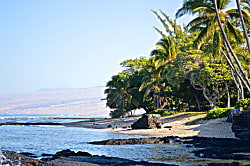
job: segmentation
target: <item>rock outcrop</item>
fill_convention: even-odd
[[[161,128],[161,124],[160,119],[161,116],[158,114],[146,114],[144,115],[133,124],[131,125],[132,129],[150,129]]]
[[[250,144],[250,140],[242,140],[230,138],[211,138],[192,136],[194,137],[179,137],[169,136],[167,137],[160,137],[142,138],[120,139],[114,139],[106,140],[102,141],[90,142],[90,144],[103,145],[115,145],[138,144],[167,144],[176,143],[189,145],[189,146],[197,148],[197,149],[191,152],[195,154],[195,156],[204,158],[223,159],[229,159],[250,161],[250,156],[249,152],[250,150],[250,146],[246,146]]]
[[[144,138],[140,138],[122,139],[111,139],[107,140],[99,141],[90,142],[90,144],[101,145],[119,145],[136,144],[165,144],[174,142],[178,142],[182,141],[177,137],[171,136],[167,137],[158,137]]]
[[[240,112],[241,110],[242,112],[241,108],[237,108],[235,109],[230,109],[230,113],[228,117],[227,118],[227,122],[232,122],[234,114],[239,114]]]
[[[9,159],[9,163],[5,163],[11,165],[32,166],[102,166],[106,165],[119,166],[123,166],[127,165],[132,166],[139,166],[137,165],[144,166],[177,166],[173,164],[156,163],[152,163],[145,161],[134,161],[132,160],[115,157],[108,157],[104,156],[92,155],[86,152],[80,152],[82,151],[75,153],[75,152],[68,149],[56,153],[55,155],[50,155],[53,157],[51,158],[44,158],[40,160],[36,159],[13,152],[8,151],[4,152],[5,156]]]
[[[234,133],[235,131],[235,136],[241,139],[250,139],[250,109],[249,106],[247,111],[242,111],[238,113],[233,115],[232,125],[232,129]]]

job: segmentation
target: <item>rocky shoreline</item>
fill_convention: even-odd
[[[101,141],[90,142],[90,144],[101,145],[115,145],[138,144],[166,144],[173,143],[186,144],[187,146],[191,146],[199,149],[191,152],[195,154],[195,156],[203,158],[221,159],[236,160],[243,160],[250,163],[250,139],[241,140],[237,139],[229,138],[215,138],[199,137],[195,136],[191,137],[183,137],[170,136],[166,137],[160,137],[144,138],[122,139],[112,139]]]
[[[133,166],[175,166],[177,165],[170,164],[158,163],[154,163],[143,161],[135,161],[127,159],[120,158],[114,157],[108,157],[104,156],[92,155],[87,152],[79,152],[75,153],[75,152],[68,149],[58,152],[50,157],[51,158],[34,159],[31,157],[21,154],[9,151],[7,151],[3,152],[3,153],[8,160],[5,164],[27,166],[79,166],[104,166],[108,165],[117,166],[128,166],[126,165]]]
[[[223,159],[234,161],[230,163],[209,163],[206,165],[223,165],[227,166],[234,165],[248,165],[250,162],[250,139],[241,140],[237,139],[227,138],[216,138],[196,137],[198,136],[190,137],[182,137],[171,136],[167,137],[159,137],[143,138],[121,139],[111,139],[102,141],[90,142],[90,144],[101,145],[115,145],[138,144],[170,144],[175,143],[180,144],[184,144],[188,147],[194,147],[198,149],[191,152],[191,153],[200,158]],[[7,151],[3,152],[6,158],[8,158],[15,165],[20,164],[24,166],[57,166],[76,165],[80,166],[95,165],[111,165],[115,166],[126,165],[141,165],[143,166],[164,165],[168,166],[172,164],[156,163],[152,163],[144,161],[136,161],[114,157],[108,157],[104,156],[92,155],[87,152],[75,152],[68,149],[56,153],[52,155],[50,154],[43,154],[42,156],[46,157],[39,160],[37,159],[33,159],[34,155],[29,153],[23,153],[21,154],[13,152]]]
[[[115,119],[91,119],[87,121],[68,123],[52,123],[48,122],[24,123],[16,123],[16,122],[1,124],[0,125],[60,125],[70,127],[79,127],[108,130],[122,134],[129,134],[152,135],[150,137],[127,139],[112,139],[93,142],[89,142],[89,144],[102,145],[151,144],[182,144],[196,150],[190,150],[195,156],[200,158],[215,159],[206,165],[250,165],[250,139],[244,139],[240,140],[235,138],[234,134],[231,130],[231,123],[226,122],[225,118],[207,121],[193,125],[186,125],[186,123],[198,118],[196,115],[191,117],[187,114],[183,115],[182,114],[174,117],[160,119],[163,126],[159,129],[142,129],[132,130],[126,126],[131,126],[134,122],[138,120],[138,117]],[[64,150],[53,154],[42,154],[43,159],[38,160],[34,154],[28,153],[18,153],[7,151],[3,153],[6,157],[16,165],[19,163],[26,166],[33,165],[42,166],[53,165],[57,166],[76,165],[145,165],[167,165],[169,164],[157,163],[153,163],[142,161],[135,161],[127,159],[123,159],[115,157],[111,157],[92,155],[86,152],[75,152],[68,150]],[[211,163],[217,159],[220,161],[225,162],[222,160],[229,160],[229,163]]]

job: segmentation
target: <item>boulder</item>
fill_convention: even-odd
[[[87,152],[82,152],[80,151],[76,153],[75,152],[70,150],[71,149],[65,149],[67,150],[63,150],[58,152],[54,155],[53,155],[52,159],[53,157],[53,159],[62,157],[77,156],[93,156]]]
[[[161,124],[160,119],[161,116],[158,114],[146,114],[144,115],[134,123],[131,125],[132,129],[150,129],[161,128]]]

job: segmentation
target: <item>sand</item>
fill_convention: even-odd
[[[99,119],[94,122],[87,121],[83,122],[78,122],[67,124],[64,126],[75,127],[80,127],[97,129],[106,130],[123,134],[141,135],[148,136],[176,136],[180,137],[195,136],[205,137],[226,138],[236,138],[233,133],[231,129],[232,123],[226,122],[226,118],[217,119],[211,120],[202,120],[197,123],[199,124],[189,125],[185,124],[191,121],[205,116],[205,114],[200,114],[198,115],[185,118],[181,118],[177,115],[176,117],[170,118],[166,117],[161,119],[163,124],[161,129],[142,129],[132,130],[129,126],[139,119],[139,117],[131,117],[115,119]]]

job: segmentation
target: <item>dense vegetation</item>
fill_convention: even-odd
[[[248,99],[242,99],[236,102],[236,103],[235,107],[238,108],[242,107],[242,108],[246,110],[249,105],[250,107],[250,98],[246,98]]]
[[[220,118],[227,117],[230,113],[230,111],[228,111],[232,108],[228,107],[230,108],[216,108],[209,111],[208,112],[205,118],[204,119],[206,120]]]
[[[152,11],[163,25],[163,30],[155,26],[155,30],[161,35],[161,39],[156,43],[155,49],[151,51],[150,58],[141,57],[134,59],[128,59],[120,63],[124,70],[113,76],[107,84],[105,92],[106,96],[107,106],[113,109],[110,114],[113,117],[120,117],[136,109],[142,108],[148,113],[154,110],[160,110],[165,109],[165,113],[171,114],[174,111],[189,110],[196,111],[213,109],[217,106],[227,107],[234,106],[236,102],[246,97],[250,97],[250,85],[249,81],[250,69],[250,49],[249,45],[250,25],[250,0],[242,0],[237,9],[225,9],[230,2],[226,0],[184,0],[183,5],[176,13],[176,19],[186,14],[193,14],[194,18],[184,27],[178,25],[175,19],[171,19],[164,11]],[[220,109],[219,113],[224,114],[224,109]],[[214,112],[210,112],[212,118]]]

